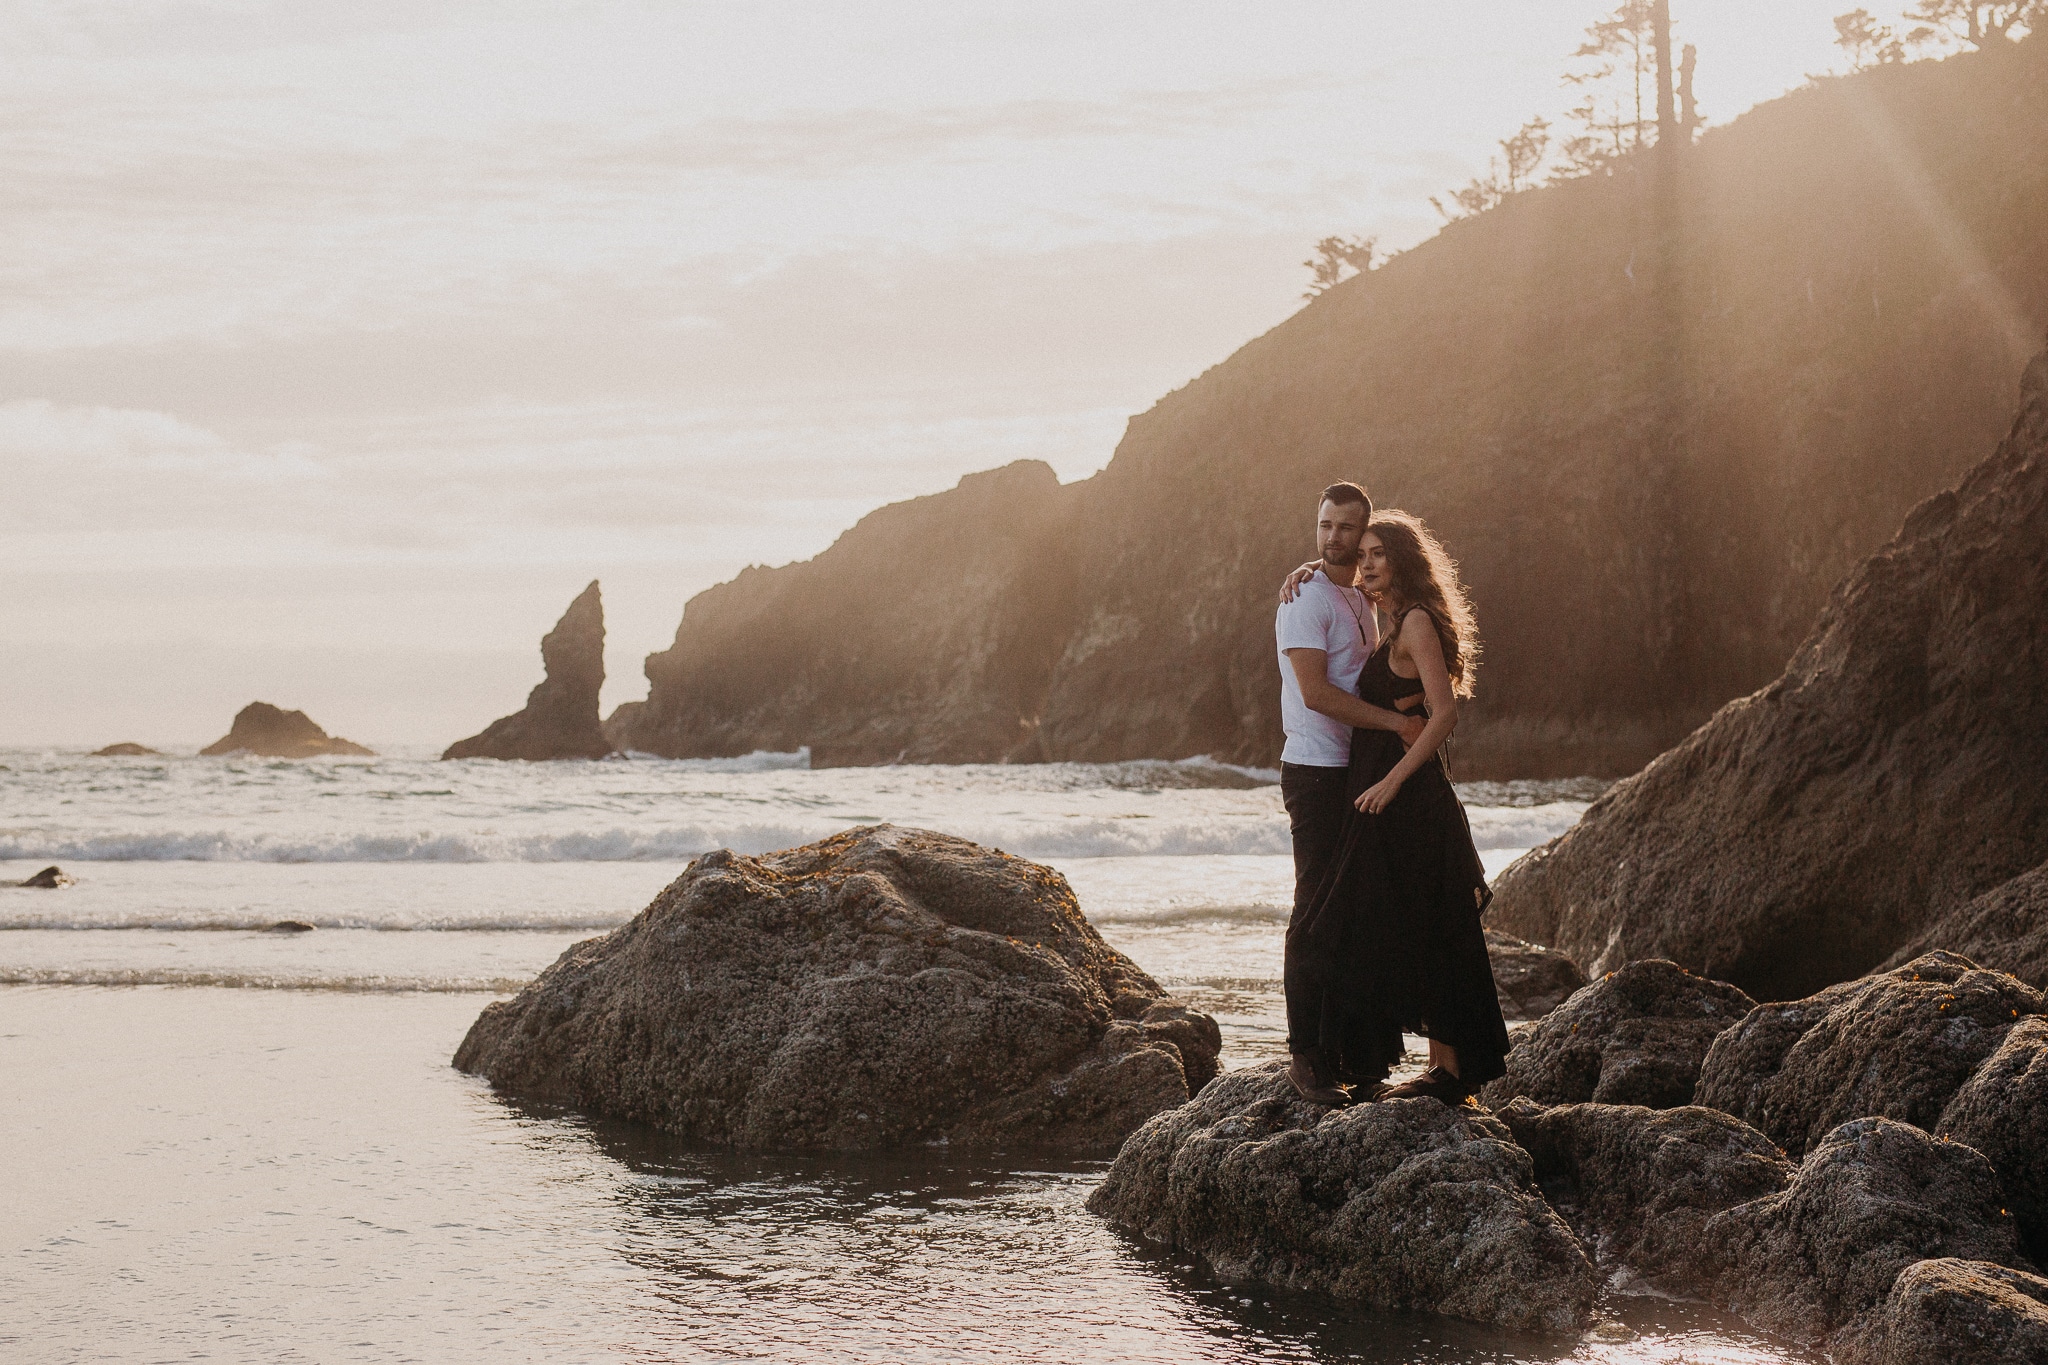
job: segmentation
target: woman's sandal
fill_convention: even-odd
[[[1476,1087],[1470,1086],[1441,1066],[1429,1068],[1422,1076],[1388,1089],[1380,1098],[1388,1100],[1417,1097],[1431,1097],[1454,1107],[1463,1103],[1476,1093]]]

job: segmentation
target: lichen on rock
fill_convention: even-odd
[[[1496,1109],[1521,1094],[1543,1104],[1591,1102],[1669,1108],[1691,1103],[1700,1065],[1715,1037],[1741,1020],[1756,1003],[1734,986],[1693,975],[1667,960],[1632,962],[1585,987],[1548,1014],[1509,1051],[1506,1074],[1485,1087],[1483,1101]]]
[[[1946,1105],[1935,1131],[1940,1136],[1975,1147],[1998,1169],[2007,1200],[2029,1253],[2037,1262],[2048,1264],[2048,1018],[2029,1015],[2008,1030],[1997,1050],[1973,1072]]]
[[[1944,1257],[1918,1261],[1899,1273],[1881,1309],[1842,1335],[1831,1356],[1840,1365],[2038,1365],[2048,1358],[2048,1279],[1993,1263]]]
[[[1331,1110],[1300,1100],[1286,1078],[1284,1061],[1226,1072],[1190,1103],[1152,1118],[1128,1139],[1088,1207],[1133,1235],[1200,1256],[1224,1277],[1327,1292],[1380,1309],[1426,1311],[1524,1330],[1568,1333],[1588,1323],[1599,1279],[1585,1251],[1537,1189],[1530,1159],[1500,1122],[1471,1105],[1453,1109],[1433,1099],[1394,1100]]]
[[[1776,1140],[1796,1159],[1824,1134],[1850,1119],[1879,1115],[1933,1130],[1957,1091],[2022,1018],[2048,1012],[2043,995],[2008,974],[1986,971],[1960,955],[1934,951],[1900,968],[1832,986],[1806,999],[1762,1005],[1715,1041],[1701,1072],[1696,1102],[1734,1113]]]
[[[1957,1257],[2028,1269],[1994,1169],[1980,1153],[1962,1144],[1942,1141],[1916,1127],[1884,1118],[1863,1118],[1844,1124],[1818,1141],[1784,1191],[1739,1205],[1707,1220],[1701,1235],[1703,1261],[1712,1266],[1711,1296],[1756,1326],[1804,1343],[1822,1343],[1835,1334],[1857,1335],[1865,1318],[1883,1303],[1902,1269],[1929,1258]]]
[[[1057,871],[946,835],[885,825],[857,828],[806,846],[755,858],[719,851],[698,859],[629,924],[573,947],[514,999],[488,1005],[458,1050],[454,1064],[508,1090],[739,1147],[857,1149],[928,1143],[1108,1154],[1151,1114],[1183,1103],[1215,1075],[1221,1038],[1213,1020],[1170,999],[1142,970],[1100,938]]]
[[[1545,1108],[1522,1096],[1497,1113],[1531,1157],[1544,1193],[1605,1268],[1625,1269],[1660,1289],[1683,1295],[1693,1293],[1711,1268],[1702,1264],[1700,1233],[1706,1221],[1717,1213],[1786,1188],[1796,1168],[1766,1136],[1730,1115],[1696,1105],[1660,1110],[1640,1106],[1581,1103]]]

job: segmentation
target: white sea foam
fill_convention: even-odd
[[[448,976],[329,976],[307,973],[279,973],[195,970],[171,968],[53,968],[0,966],[0,985],[170,986],[270,990],[310,990],[365,993],[514,993],[527,984],[528,978]]]

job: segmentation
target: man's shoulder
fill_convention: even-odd
[[[1276,629],[1283,646],[1326,648],[1324,636],[1336,619],[1338,604],[1337,588],[1325,579],[1319,577],[1302,582],[1293,601],[1280,604],[1276,613]]]

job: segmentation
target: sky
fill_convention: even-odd
[[[810,558],[867,511],[1017,458],[1045,459],[1068,481],[1106,464],[1127,420],[1300,308],[1313,242],[1336,232],[1413,246],[1441,224],[1427,200],[1471,178],[1523,120],[1573,102],[1559,78],[1601,1],[1481,0],[1459,5],[1349,3],[592,3],[185,0],[13,0],[0,14],[0,746],[203,745],[252,698],[306,710],[329,730],[373,745],[442,746],[517,708],[540,675],[538,639],[588,580],[603,581],[608,628],[606,708],[645,695],[641,658],[668,644],[688,597],[752,564]],[[1840,65],[1830,18],[1844,0],[1673,0],[1679,39],[1699,46],[1699,106],[1713,124]]]

